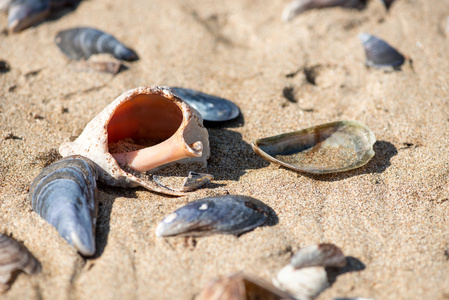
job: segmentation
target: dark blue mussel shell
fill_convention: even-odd
[[[8,27],[9,31],[14,33],[19,32],[28,27],[40,21],[46,17],[50,12],[50,0],[14,0],[9,4],[8,17]]]
[[[238,117],[240,113],[239,108],[232,102],[228,100],[215,96],[204,93],[196,90],[184,88],[176,87],[171,87],[179,96],[183,100],[196,109],[201,115],[205,121],[222,122],[234,119]]]
[[[381,39],[372,35],[365,33],[359,34],[359,38],[362,43],[365,50],[366,56],[366,63],[368,66],[377,68],[390,67],[397,68],[402,65],[405,61],[405,57],[387,43]]]
[[[95,165],[92,161],[84,157],[77,155],[73,155],[65,158],[44,168],[40,174],[36,177],[31,186],[30,190],[29,197],[33,210],[49,223],[55,227],[63,238],[72,245],[83,255],[90,256],[95,253],[95,229],[98,205],[96,181],[97,177]]]
[[[64,54],[71,59],[76,60],[85,59],[89,58],[92,54],[107,53],[111,54],[116,58],[121,60],[132,61],[137,60],[138,58],[137,54],[132,50],[128,48],[121,43],[113,36],[97,29],[86,27],[82,27],[78,28],[75,28],[62,31],[58,33],[55,39],[57,45]]]
[[[270,213],[271,209],[261,201],[247,196],[231,195],[213,197],[205,198],[188,203],[166,217],[160,222],[156,230],[156,236],[172,236],[176,235],[191,236],[203,236],[217,233],[238,235],[242,233],[253,229],[265,223]]]

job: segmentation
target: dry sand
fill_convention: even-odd
[[[19,34],[0,36],[0,59],[9,62],[10,71],[0,75],[0,231],[22,241],[42,263],[43,272],[36,276],[20,274],[3,297],[7,299],[192,299],[211,279],[240,270],[269,281],[297,249],[315,243],[330,242],[340,246],[360,270],[341,274],[332,286],[319,296],[319,300],[339,297],[370,297],[378,299],[449,299],[449,202],[448,198],[449,146],[449,39],[445,30],[445,19],[449,14],[449,1],[397,0],[387,14],[380,1],[369,1],[367,8],[361,11],[337,8],[307,12],[287,24],[280,22],[281,12],[290,0],[270,1],[242,0],[216,1],[188,0],[152,1],[118,1],[92,0],[81,2],[77,9],[54,14],[52,18]],[[208,187],[179,198],[162,196],[143,189],[121,189],[99,185],[100,203],[97,227],[97,254],[86,260],[62,239],[54,228],[32,211],[27,199],[29,186],[44,165],[56,159],[59,145],[78,136],[86,124],[109,103],[125,90],[147,85],[165,85],[191,88],[233,100],[240,108],[242,117],[221,127],[209,128],[211,153],[207,170],[217,179]],[[254,153],[249,145],[252,140],[320,124],[345,119],[357,120],[369,126],[376,135],[375,156],[366,167],[344,173],[324,176],[308,176],[266,162]],[[163,217],[187,202],[204,197],[226,193],[252,196],[268,204],[277,214],[278,224],[265,226],[238,237],[221,235],[192,239],[178,238],[156,239],[155,228]],[[80,25],[97,27],[111,33],[138,52],[141,60],[126,64],[128,69],[116,75],[73,70],[53,41],[58,31]],[[414,61],[395,73],[364,67],[365,56],[357,35],[363,32],[378,35]],[[291,91],[296,104],[283,97],[284,88]],[[314,76],[315,85],[308,82],[306,74]],[[0,24],[6,25],[8,17],[1,15]]]

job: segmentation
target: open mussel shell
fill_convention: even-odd
[[[253,150],[264,159],[279,164],[297,171],[318,174],[341,172],[361,167],[367,163],[374,155],[373,145],[376,141],[374,134],[367,126],[355,121],[340,121],[320,125],[297,131],[257,140],[252,143]]]
[[[238,272],[222,278],[209,282],[207,286],[201,292],[197,299],[200,300],[251,300],[260,299],[269,300],[294,299],[292,296],[278,289],[271,284],[260,279]]]
[[[359,38],[362,43],[365,50],[366,56],[366,65],[370,67],[379,68],[397,68],[402,65],[405,61],[404,56],[391,46],[387,43],[381,39],[375,36],[365,33],[359,34]]]
[[[32,183],[30,190],[29,197],[33,210],[49,223],[56,228],[60,235],[70,244],[76,248],[79,252],[85,256],[92,256],[95,252],[95,230],[98,205],[96,181],[97,179],[96,166],[91,160],[85,157],[75,155],[67,157],[44,168]]]
[[[205,121],[216,122],[221,122],[228,121],[234,119],[238,117],[240,113],[239,108],[232,102],[228,100],[215,96],[204,93],[196,90],[184,88],[176,87],[170,88],[175,91],[179,96],[182,99],[197,110],[201,115]]]
[[[200,236],[209,235],[217,233],[238,235],[242,233],[253,229],[265,223],[270,213],[270,208],[262,202],[251,197],[236,195],[221,196],[205,198],[188,203],[166,217],[160,222],[156,230],[156,236],[172,236],[176,235],[191,236]]]
[[[10,280],[13,273],[17,270],[21,270],[28,274],[38,274],[41,270],[41,265],[37,259],[32,255],[26,247],[19,242],[3,234],[0,234],[0,283],[7,284]]]

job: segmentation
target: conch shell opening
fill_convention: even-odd
[[[165,164],[180,160],[187,157],[201,157],[203,148],[201,141],[194,142],[190,145],[186,144],[182,136],[182,128],[183,115],[181,110],[175,103],[160,95],[136,95],[132,101],[126,102],[117,109],[111,118],[107,127],[108,139],[108,144],[117,143],[126,139],[132,139],[136,145],[144,148],[135,151],[116,153],[110,152],[121,167],[127,165],[133,169],[142,172],[150,170]]]

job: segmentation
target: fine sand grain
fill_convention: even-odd
[[[337,244],[350,259],[352,267],[319,296],[319,300],[359,296],[380,299],[449,299],[449,202],[448,190],[449,168],[449,38],[446,25],[449,14],[449,1],[397,0],[387,13],[380,1],[371,0],[363,11],[338,8],[308,11],[287,23],[281,22],[281,13],[289,1],[230,0],[226,1],[187,0],[153,1],[146,0],[122,1],[91,0],[81,2],[77,8],[53,14],[51,18],[18,34],[0,34],[0,60],[8,62],[0,72],[0,231],[22,241],[42,264],[43,270],[37,277],[20,273],[3,299],[193,299],[211,279],[239,271],[270,281],[298,248],[324,242]],[[209,128],[211,155],[206,172],[216,177],[207,187],[178,198],[153,193],[142,188],[130,189],[114,188],[99,184],[100,203],[96,237],[97,251],[93,258],[83,259],[48,223],[33,212],[27,198],[30,184],[44,166],[58,159],[57,149],[61,143],[75,139],[91,119],[125,90],[147,85],[163,85],[191,88],[232,100],[241,110],[241,117],[218,127]],[[375,156],[365,167],[344,173],[321,176],[306,175],[269,163],[256,155],[249,145],[253,140],[338,120],[355,120],[367,125],[376,135]],[[191,239],[180,237],[156,239],[155,228],[164,216],[190,201],[205,197],[225,194],[240,194],[257,198],[271,207],[277,215],[277,223],[258,228],[239,237],[220,235]],[[118,74],[76,71],[55,45],[54,38],[59,31],[76,26],[91,26],[107,31],[138,53],[140,60],[130,63]],[[379,36],[410,59],[399,71],[388,72],[364,67],[365,55],[357,35],[364,32]],[[0,15],[0,25],[6,27],[7,15]]]

